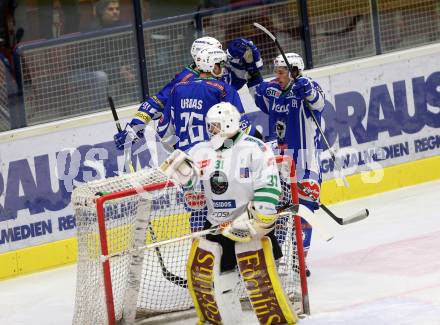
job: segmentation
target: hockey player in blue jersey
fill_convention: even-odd
[[[213,47],[201,49],[197,54],[195,62],[200,75],[192,80],[178,83],[174,86],[166,105],[158,132],[160,136],[164,136],[166,133],[176,135],[179,140],[175,145],[176,149],[180,149],[186,151],[199,142],[209,140],[205,120],[208,109],[214,105],[221,102],[228,102],[234,105],[238,109],[241,114],[245,113],[239,96],[236,90],[220,79],[222,76],[227,57],[224,51]]]
[[[170,135],[175,135],[179,141],[175,144],[175,148],[183,151],[187,151],[198,143],[210,140],[206,127],[206,115],[209,109],[216,104],[223,102],[228,102],[236,107],[240,114],[244,114],[244,110],[239,96],[236,90],[220,79],[222,77],[225,63],[227,59],[226,54],[223,50],[213,47],[209,47],[201,50],[197,53],[195,62],[200,75],[192,80],[178,83],[174,86],[163,112],[163,116],[158,129],[159,136],[166,138]],[[190,221],[191,229],[196,230],[203,226],[204,220],[196,215],[191,215]],[[239,126],[243,128],[243,123]]]
[[[268,82],[262,80],[261,75],[255,74],[249,79],[248,85],[249,89],[261,111],[268,115],[269,121],[269,140],[274,140],[280,153],[292,156],[296,165],[297,180],[312,194],[313,199],[303,191],[299,190],[299,196],[300,210],[305,207],[312,211],[319,209],[320,186],[322,181],[322,176],[319,155],[322,148],[319,130],[312,117],[309,108],[313,111],[319,124],[321,119],[321,114],[324,107],[324,95],[319,84],[309,78],[302,75],[304,64],[302,59],[297,53],[286,53],[288,64],[281,55],[277,56],[274,61],[274,70],[276,78]],[[312,233],[312,227],[303,219],[304,247],[306,256],[310,245]],[[295,75],[290,74],[287,64],[292,65]]]
[[[145,126],[149,124],[152,120],[159,120],[162,116],[165,107],[171,91],[176,83],[188,81],[199,76],[199,72],[195,60],[195,56],[202,48],[209,47],[214,47],[222,49],[221,43],[213,37],[206,36],[196,39],[191,46],[191,55],[194,62],[187,66],[159,91],[155,95],[150,97],[144,102],[140,106],[134,117],[124,130],[117,133],[114,137],[116,147],[122,151],[127,142],[127,136],[135,142],[139,139],[143,137]],[[244,67],[244,51],[235,51],[235,57],[230,57],[232,62],[225,71],[221,78],[227,83],[231,85],[237,90],[241,88],[246,83],[246,79],[245,75],[249,69]],[[241,122],[243,130],[247,128],[247,133],[257,137],[261,137],[256,129],[250,125],[250,123],[246,116],[243,116]],[[262,67],[262,62],[260,57],[256,62],[260,70]]]

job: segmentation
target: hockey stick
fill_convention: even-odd
[[[126,255],[128,253],[150,249],[157,249],[161,246],[170,244],[190,239],[199,238],[211,234],[215,235],[221,233],[224,227],[230,223],[226,223],[212,227],[208,229],[191,233],[187,235],[180,237],[156,242],[142,246],[137,247],[133,249],[127,250],[123,252],[119,252],[107,255],[108,256],[101,256],[101,260],[107,260],[114,257]],[[174,275],[176,277],[183,283],[178,285],[187,289],[187,280]],[[176,284],[174,281],[170,281]]]
[[[129,167],[128,168],[131,173],[135,171],[134,167],[131,161],[131,148],[130,146],[126,147],[124,145],[124,164],[125,168]],[[120,124],[116,109],[114,103],[112,96],[108,96],[108,101],[117,129],[120,132],[122,132],[122,128]]]
[[[342,168],[337,159],[335,154],[331,148],[331,147],[315,115],[307,100],[305,101],[306,105],[312,118],[318,129],[326,145],[332,159],[336,167],[339,171],[345,187],[349,187],[349,184],[343,173]],[[271,38],[274,42],[280,53],[285,61],[290,73],[294,78],[295,72],[292,67],[288,62],[286,55],[278,40],[270,31],[260,24],[254,22],[253,25],[262,31]]]
[[[194,232],[180,237],[161,241],[141,246],[121,252],[110,254],[106,256],[101,256],[101,259],[104,261],[117,256],[122,256],[128,253],[150,249],[154,248],[155,249],[161,246],[170,244],[178,242],[189,239],[199,238],[210,234],[215,235],[221,234],[224,229],[232,223],[228,220],[227,222],[217,225],[205,230],[199,231]],[[278,210],[278,214],[282,215],[286,213],[291,214],[292,209],[296,208],[292,205],[288,204]],[[180,278],[186,283],[187,280]]]
[[[362,220],[368,217],[369,215],[369,210],[365,208],[347,217],[343,218],[336,216],[328,207],[321,203],[317,201],[313,195],[312,194],[310,189],[305,187],[300,183],[298,181],[297,185],[299,189],[300,190],[304,192],[307,196],[315,202],[319,204],[320,208],[321,208],[335,221],[340,225],[345,225],[357,222]]]
[[[155,250],[162,272],[163,276],[169,281],[176,285],[180,286],[187,289],[187,281],[179,276],[172,273],[166,268],[162,255],[159,248],[155,246]],[[108,96],[108,100],[116,126],[119,132],[122,132],[122,130],[114,103],[114,102],[111,96]],[[135,169],[131,161],[131,148],[124,148],[124,155],[125,167],[129,166],[129,169],[131,173],[135,171]],[[157,238],[154,231],[153,226],[149,220],[147,224],[153,242],[157,242]]]

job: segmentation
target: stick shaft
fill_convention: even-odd
[[[106,260],[117,256],[121,256],[134,251],[141,251],[149,249],[154,249],[164,245],[167,245],[189,239],[198,238],[210,234],[215,234],[221,229],[220,225],[212,228],[205,230],[192,233],[181,237],[169,239],[138,247],[137,248],[121,252],[110,254],[106,256],[102,256],[102,260]]]
[[[342,180],[343,180],[345,187],[349,186],[348,182],[342,172],[342,166],[340,166],[332,149],[314,113],[313,110],[307,100],[305,100],[306,104],[310,114],[320,133],[328,150],[335,165],[340,172]],[[260,24],[254,22],[254,26],[258,28],[268,35],[275,43],[275,44],[283,58],[287,66],[292,77],[293,78],[295,74],[292,66],[290,65],[285,53],[278,40],[269,30]]]
[[[113,118],[115,122],[117,128],[120,133],[122,130],[122,128],[120,124],[116,109],[114,103],[113,98],[110,96],[108,96],[108,102],[112,112]]]

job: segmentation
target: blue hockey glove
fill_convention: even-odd
[[[130,143],[136,143],[140,139],[144,137],[145,124],[141,121],[135,118],[129,123],[128,123],[123,131],[119,132],[114,135],[114,141],[117,149],[123,150],[126,145]]]
[[[259,73],[263,66],[263,64],[260,53],[257,47],[250,41],[243,38],[237,38],[228,43],[227,53],[228,57],[228,61],[231,65],[237,69],[243,70],[247,71],[250,75],[257,73]]]
[[[302,99],[304,100],[308,98],[308,97],[312,95],[313,89],[311,81],[308,78],[300,76],[302,77],[297,78],[294,83],[293,88],[294,93]]]
[[[259,139],[262,140],[263,136],[258,129],[254,126],[246,115],[243,115],[240,120],[240,129],[247,134]]]

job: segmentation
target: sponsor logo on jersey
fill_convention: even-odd
[[[214,209],[215,208],[224,208],[229,209],[236,208],[236,204],[235,200],[213,200]]]
[[[272,97],[279,98],[282,92],[278,89],[274,88],[267,88],[266,93],[266,95]]]
[[[281,120],[277,120],[275,125],[275,129],[277,136],[278,139],[281,140],[285,138],[286,129],[286,125],[285,121]]]
[[[199,168],[204,168],[210,165],[211,161],[211,159],[205,159],[207,160],[202,160],[198,162],[197,163]]]
[[[274,111],[280,113],[287,113],[289,110],[288,105],[281,105],[277,104],[272,107],[273,112]]]
[[[319,199],[320,193],[320,186],[318,182],[312,179],[304,179],[299,182],[303,185],[304,189],[305,190],[302,190],[298,188],[298,193],[300,198],[305,200],[308,201],[316,201]]]
[[[292,89],[288,91],[285,96],[287,99],[292,98],[298,98],[300,97],[296,96]]]
[[[164,104],[163,103],[158,97],[154,95],[154,96],[151,97],[154,101],[155,102],[162,108],[164,108]]]
[[[225,173],[221,171],[216,171],[212,173],[210,177],[210,181],[211,189],[214,194],[220,195],[226,192],[228,188],[228,181],[227,177]]]
[[[243,129],[241,130],[245,129],[250,126],[250,122],[246,117],[242,117],[240,121],[240,129]]]
[[[138,111],[135,115],[135,117],[139,119],[145,123],[148,123],[152,119],[147,113],[140,111]],[[159,116],[161,116],[160,114]]]
[[[249,167],[241,167],[240,170],[240,178],[249,178],[250,174]]]
[[[206,205],[206,198],[203,191],[202,192],[189,191],[184,193],[184,200],[188,207],[192,209],[201,209],[205,207]]]
[[[181,109],[182,108],[202,109],[203,104],[203,100],[199,99],[191,98],[184,98],[180,100],[181,104],[180,102]]]

